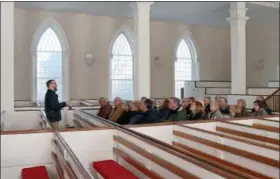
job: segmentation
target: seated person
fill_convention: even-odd
[[[220,99],[222,96],[218,95],[216,95],[214,99],[215,101],[219,103]]]
[[[186,120],[190,118],[188,117],[186,109],[184,109],[180,110],[180,100],[178,98],[174,97],[173,97],[169,99],[169,110],[168,115],[167,115],[161,119],[164,121],[173,121]]]
[[[204,109],[202,103],[198,101],[194,101],[196,102],[193,102],[191,106],[191,110],[192,112],[190,116],[190,120],[195,120],[204,119],[205,117]]]
[[[231,118],[235,118],[242,117],[241,108],[237,105],[230,105],[230,116]]]
[[[123,112],[122,103],[122,99],[120,97],[116,97],[114,101],[114,105],[115,105],[110,115],[109,114],[109,119],[115,122],[117,122],[119,118]]]
[[[143,95],[140,99],[141,102],[145,101],[147,98],[148,100],[148,98],[144,96]]]
[[[168,115],[169,109],[169,100],[167,99],[163,99],[161,102],[160,106],[159,107],[159,117],[161,120],[164,116]]]
[[[211,98],[208,96],[204,98],[204,111],[206,116],[211,112],[210,108]]]
[[[97,112],[97,116],[102,117],[100,118],[108,119],[109,116],[112,110],[112,107],[110,103],[103,97],[102,96],[99,100],[99,103],[101,107],[100,108],[98,114]]]
[[[123,105],[123,112],[117,121],[117,123],[123,125],[128,124],[130,120],[130,116],[131,110],[132,102],[128,101]]]
[[[220,100],[218,104],[219,104],[219,109],[222,114],[229,114],[230,112],[229,111],[230,105],[229,107],[228,102],[226,98],[224,97],[220,97]]]
[[[142,102],[138,100],[134,101],[133,100],[131,110],[129,115],[130,119],[129,120],[129,124],[135,124],[135,123],[138,119],[142,117],[143,113],[142,114],[141,108]]]
[[[210,108],[211,112],[208,114],[207,119],[222,119],[223,117],[223,116],[220,111],[219,108],[219,106],[217,102],[216,101],[212,101],[210,104]]]
[[[189,99],[188,97],[187,104],[187,105],[185,109],[188,116],[190,116],[192,112],[191,109],[191,104],[196,101],[194,97],[190,97]]]
[[[240,109],[241,112],[240,117],[247,117],[251,115],[247,112],[246,105],[246,101],[243,99],[238,99],[237,101],[237,105]]]
[[[151,99],[147,99],[143,101],[141,106],[141,110],[143,113],[143,115],[139,115],[135,121],[131,121],[131,123],[136,124],[154,123],[160,122],[160,119],[158,117],[158,112],[152,109],[153,107],[153,101]]]
[[[260,107],[264,109],[266,111],[267,115],[271,115],[272,113],[272,111],[269,107],[265,101],[264,97],[260,96],[258,96],[256,100],[259,100],[260,102]],[[252,112],[252,113],[255,112],[253,107]]]
[[[266,109],[261,108],[261,103],[263,103],[259,100],[256,100],[254,103],[254,111],[252,115],[253,116],[264,116],[268,115],[266,111],[264,110]]]

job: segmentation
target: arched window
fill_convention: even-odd
[[[175,74],[175,96],[179,98],[181,97],[181,88],[184,88],[184,81],[193,79],[193,66],[194,60],[192,56],[190,48],[185,39],[182,39],[179,44],[177,48],[176,53],[175,70],[174,68]]]
[[[63,95],[62,93],[63,85],[62,80],[63,74],[62,76],[63,70],[63,52],[61,44],[59,39],[57,35],[53,30],[51,27],[48,27],[42,35],[39,41],[37,46],[36,57],[36,97],[37,101],[43,101],[47,89],[46,85],[46,81],[52,79],[56,80],[58,86],[58,90],[57,93],[59,97],[59,100],[62,100]]]
[[[132,49],[130,45],[126,36],[122,33],[116,38],[116,39],[114,43],[113,44],[111,54],[111,63],[110,61],[111,67],[110,71],[111,85],[111,98],[120,97],[126,100],[132,100],[133,98],[133,58]]]

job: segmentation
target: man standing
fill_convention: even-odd
[[[59,122],[61,119],[61,109],[67,106],[71,109],[71,105],[70,105],[65,102],[59,103],[58,99],[58,95],[56,93],[57,89],[57,85],[55,80],[48,80],[46,83],[48,89],[45,95],[45,110],[47,119],[52,123],[55,129],[58,129],[59,127]]]

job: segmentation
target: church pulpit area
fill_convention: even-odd
[[[16,112],[20,114],[5,114],[4,128],[1,132],[1,179],[31,179],[35,178],[40,179],[48,178],[53,179],[93,179],[105,178],[110,179],[132,179],[136,178],[171,179],[182,178],[186,179],[199,178],[253,178],[279,178],[279,116],[270,116],[259,118],[249,118],[214,120],[192,121],[168,122],[155,124],[129,125],[122,126],[96,116],[96,110],[92,106],[83,108],[78,105],[74,110],[63,110],[64,123],[69,125],[56,130],[47,120],[41,107],[38,111]],[[12,119],[12,123],[6,122],[11,118],[17,118],[22,115],[21,123],[29,120],[30,124],[25,124],[24,128],[18,128],[17,121]],[[36,119],[30,120],[34,115]]]

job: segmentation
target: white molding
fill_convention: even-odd
[[[135,59],[135,42],[133,38],[133,32],[130,27],[126,25],[122,25],[114,34],[111,41],[110,40],[108,55],[109,65],[108,88],[108,98],[109,100],[113,100],[112,97],[112,93],[111,76],[111,67],[112,49],[114,44],[119,35],[123,33],[127,39],[132,51],[133,63],[132,61],[133,69],[133,100],[135,97],[136,92],[135,83],[136,66]]]
[[[279,9],[279,2],[268,2],[254,1],[247,1],[247,3],[255,4],[268,7]]]
[[[32,58],[32,68],[33,66],[32,75],[32,101],[36,101],[37,86],[36,81],[37,83],[36,76],[36,61],[37,57],[36,56],[37,50],[37,46],[41,37],[47,28],[48,30],[49,26],[56,34],[61,44],[63,54],[63,59],[62,63],[63,67],[62,71],[63,93],[62,91],[63,96],[62,97],[63,100],[69,100],[70,98],[70,91],[69,93],[70,87],[70,75],[69,71],[70,61],[69,63],[70,57],[70,50],[69,45],[66,34],[65,33],[62,27],[54,18],[50,17],[46,19],[45,19],[37,29],[34,35],[33,36],[31,46],[31,51],[30,51]]]
[[[187,44],[189,47],[192,58],[193,56],[192,67],[192,80],[200,81],[198,80],[200,79],[199,72],[200,68],[199,67],[199,51],[198,47],[193,39],[190,28],[188,28],[188,29],[184,31],[182,35],[179,37],[177,41],[174,49],[173,60],[173,95],[175,95],[175,62],[177,59],[177,49],[182,39],[184,39]]]

